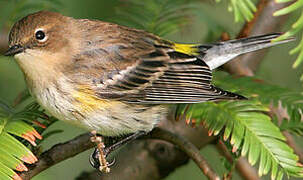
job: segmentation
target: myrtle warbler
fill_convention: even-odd
[[[212,85],[212,70],[241,54],[287,42],[288,40],[273,43],[270,41],[281,34],[271,34],[204,45],[200,44],[182,44],[169,41],[144,31],[96,20],[76,19],[52,12],[42,11],[27,16],[15,23],[10,32],[9,39],[9,49],[4,55],[14,56],[23,72],[29,89],[40,105],[60,120],[75,124],[105,136],[117,136],[126,134],[151,131],[165,116],[168,112],[168,104],[189,103],[198,103],[207,101],[244,99],[241,95],[225,91]]]

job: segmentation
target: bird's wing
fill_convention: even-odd
[[[148,104],[169,103],[193,103],[223,99],[239,99],[243,98],[242,96],[222,90],[213,86],[211,83],[212,79],[212,72],[206,63],[199,57],[192,55],[188,55],[184,53],[176,51],[174,48],[156,45],[154,49],[146,54],[140,55],[139,59],[129,66],[124,69],[119,71],[109,79],[98,85],[98,97],[105,98],[118,98],[122,101],[130,103],[144,103]]]
[[[122,89],[129,90],[138,89],[137,92],[127,94],[122,100],[130,103],[169,103],[195,103],[207,101],[213,101],[221,99],[239,99],[243,98],[242,96],[219,89],[211,84],[212,74],[209,68],[204,61],[194,56],[187,55],[181,52],[173,51],[164,53],[157,49],[154,53],[143,57],[139,64],[134,67],[112,86],[113,89]]]
[[[151,34],[141,31],[125,27],[107,23],[89,25],[94,22],[89,21],[88,27],[97,29],[94,31],[103,33],[85,36],[87,48],[76,57],[73,69],[78,68],[79,78],[94,78],[93,91],[97,97],[104,99],[118,99],[125,102],[132,103],[145,103],[149,104],[168,103],[194,103],[222,99],[235,99],[242,98],[242,96],[227,92],[215,87],[211,84],[212,76],[210,68],[203,60],[204,54],[211,46],[202,46],[182,44],[177,44],[163,40]],[[101,78],[96,79],[97,75]]]

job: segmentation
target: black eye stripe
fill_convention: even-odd
[[[42,40],[46,37],[44,32],[42,30],[38,30],[35,34],[35,38],[38,40]]]

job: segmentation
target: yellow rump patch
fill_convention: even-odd
[[[175,43],[173,46],[173,48],[175,51],[190,55],[198,55],[197,48],[195,47],[199,44],[181,44]]]

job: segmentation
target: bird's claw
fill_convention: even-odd
[[[107,155],[104,150],[105,146],[103,142],[102,137],[98,136],[97,135],[96,131],[93,131],[91,132],[93,136],[91,137],[91,141],[95,143],[96,143],[97,148],[96,146],[94,153],[91,155],[89,160],[90,160],[91,165],[97,169],[99,169],[100,172],[109,173],[111,169],[108,167],[114,163],[108,163],[106,159],[106,155]]]
[[[100,156],[100,152],[97,147],[91,155],[89,160],[91,165],[95,168],[102,172],[108,173],[110,171],[110,167],[114,165],[116,161],[115,157],[111,162],[107,162],[106,160],[106,164],[102,164],[101,166],[99,158]],[[104,157],[106,158],[107,155],[106,152]]]
[[[110,168],[109,167],[113,165],[115,163],[115,159],[110,163],[107,162],[106,158],[108,154],[109,154],[118,148],[136,139],[141,136],[146,134],[146,132],[142,131],[137,132],[120,140],[112,145],[105,148],[102,137],[98,136],[97,135],[96,131],[92,131],[92,136],[91,141],[96,143],[97,146],[95,150],[90,157],[90,163],[94,168],[98,169],[102,172],[109,172],[110,170]]]

